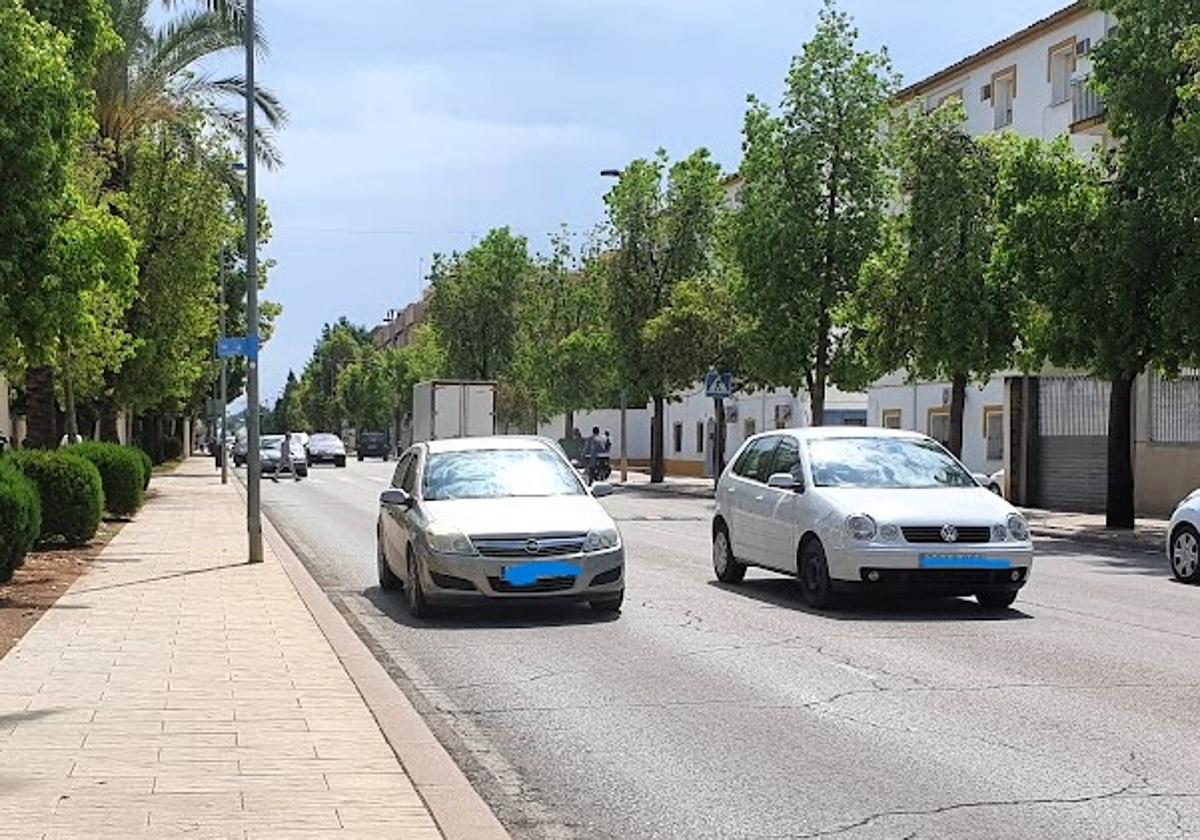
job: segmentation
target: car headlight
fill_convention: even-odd
[[[619,532],[614,528],[607,528],[590,531],[587,536],[583,548],[584,552],[591,553],[617,548],[620,544]]]
[[[875,520],[867,514],[854,514],[847,517],[845,524],[847,534],[853,539],[861,541],[868,541],[874,539],[878,530]]]
[[[901,533],[900,528],[893,524],[881,524],[878,529],[878,535],[880,540],[886,542],[895,542],[899,540]]]
[[[991,540],[994,542],[1003,542],[1008,540],[1009,534],[1009,527],[1004,524],[996,524],[992,526],[991,533]]]
[[[1028,540],[1030,535],[1028,525],[1024,517],[1017,513],[1009,514],[1007,521],[1007,530],[1012,539],[1023,542]]]
[[[453,555],[474,556],[478,553],[473,544],[467,536],[457,529],[444,525],[433,524],[429,527],[425,533],[426,540],[431,550],[436,553]]]

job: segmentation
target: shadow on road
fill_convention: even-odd
[[[1094,568],[1111,571],[1133,573],[1162,578],[1166,581],[1172,580],[1169,564],[1163,551],[1138,550],[1114,548],[1064,539],[1046,539],[1037,541],[1036,557],[1044,562],[1047,558],[1068,557]]]
[[[607,623],[619,619],[618,615],[596,613],[585,603],[558,602],[552,601],[541,603],[517,602],[488,602],[467,606],[449,606],[436,608],[433,615],[427,618],[416,619],[409,614],[402,591],[385,591],[376,586],[363,590],[362,595],[384,615],[401,625],[414,628],[456,630],[489,629],[522,629]]]
[[[797,580],[780,576],[779,578],[750,578],[738,584],[726,584],[716,581],[709,581],[709,585],[727,592],[782,608],[840,621],[901,622],[917,622],[1006,621],[1032,619],[1030,615],[1016,608],[995,612],[984,611],[972,598],[927,598],[880,593],[872,594],[849,592],[838,593],[832,607],[824,610],[811,609],[802,599]]]

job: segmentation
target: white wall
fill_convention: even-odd
[[[901,428],[929,435],[929,409],[948,407],[949,383],[928,383],[906,384],[900,375],[894,374],[881,380],[868,393],[868,424],[882,427],[884,410],[899,410],[901,415]],[[963,435],[963,461],[970,470],[989,474],[1004,467],[1003,459],[988,460],[984,423],[984,408],[992,406],[1004,409],[1004,380],[1002,375],[997,375],[981,386],[974,384],[968,385],[964,410]]]
[[[3,374],[0,374],[0,433],[5,433],[11,440],[14,436],[14,430],[11,417],[9,403],[9,390],[8,383]]]

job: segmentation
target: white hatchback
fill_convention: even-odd
[[[750,565],[800,577],[803,599],[814,608],[826,607],[835,588],[853,585],[876,590],[906,590],[938,596],[974,595],[985,609],[1006,609],[1030,575],[1034,552],[1025,518],[1007,501],[979,485],[963,465],[934,440],[913,432],[857,427],[820,427],[772,432],[752,437],[741,447],[719,480],[713,530],[713,569],[721,582],[737,583]]]
[[[1177,580],[1187,583],[1200,583],[1200,488],[1189,494],[1177,507],[1172,516],[1168,527],[1167,552],[1173,574]]]

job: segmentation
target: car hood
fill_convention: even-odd
[[[886,489],[834,488],[816,488],[819,492],[846,515],[865,513],[882,523],[902,525],[933,525],[937,524],[980,525],[1002,523],[1015,509],[1006,501],[985,488]]]
[[[453,527],[470,536],[532,535],[562,533],[584,533],[594,529],[614,527],[613,521],[596,500],[589,495],[541,498],[466,499],[423,502],[423,507],[430,520]]]

